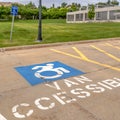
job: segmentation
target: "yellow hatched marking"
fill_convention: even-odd
[[[116,46],[111,45],[113,44],[107,43],[105,44],[109,46],[120,50],[120,47]]]
[[[74,46],[73,48],[80,56],[83,55],[84,57],[82,60],[95,64],[105,67],[115,70],[120,71],[120,68],[118,68],[105,64],[100,63],[96,61],[89,59],[81,52],[79,52],[81,51],[76,48]]]
[[[86,61],[88,61],[88,58],[80,51],[75,47],[71,47],[75,50],[76,54],[77,52],[78,54],[81,58],[82,59]]]
[[[101,52],[115,60],[119,62],[120,62],[120,58],[118,58],[115,56],[99,48],[93,45],[91,45],[91,47]]]
[[[83,60],[82,59],[82,58],[78,56],[74,55],[64,52],[54,49],[49,49],[51,50],[57,53],[58,53],[68,56],[79,59]]]
[[[50,49],[54,52],[68,56],[78,59],[88,62],[99,65],[100,66],[108,68],[113,70],[120,71],[120,68],[115,67],[105,64],[100,63],[96,61],[92,60],[88,58],[79,50],[75,47],[72,47],[79,56],[78,56],[65,52],[54,49]]]

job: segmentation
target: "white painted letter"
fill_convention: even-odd
[[[94,93],[100,93],[106,90],[102,87],[97,87],[97,85],[95,84],[89,84],[91,85],[86,85],[85,88],[89,90],[93,90]]]
[[[120,79],[115,77],[112,79],[118,80],[120,83]]]
[[[101,82],[98,82],[99,86],[100,84],[101,86],[111,90],[113,89],[109,86]]]
[[[93,81],[88,78],[83,76],[78,77],[80,78],[76,77],[74,77],[74,79],[83,84],[83,83],[87,82],[91,82]]]
[[[55,103],[51,103],[50,105],[46,107],[40,104],[40,101],[49,101],[50,99],[51,98],[44,97],[42,98],[38,98],[40,99],[35,100],[35,106],[36,104],[38,108],[42,110],[47,110],[52,109],[55,105]]]
[[[108,79],[103,81],[102,82],[106,84],[107,84],[112,87],[117,88],[115,87],[120,87],[120,82],[118,82],[112,79]]]
[[[0,120],[7,120],[1,113],[0,115]]]
[[[54,85],[48,84],[44,84],[47,86],[53,88],[57,90],[61,90],[61,89],[57,82],[53,82]]]
[[[72,101],[76,101],[76,99],[72,98],[74,99],[70,98],[69,100],[64,101],[62,100],[67,98],[66,93],[67,92],[60,92],[62,93],[53,94],[52,96],[59,102],[63,105],[65,105],[67,103],[71,103]],[[61,95],[63,96],[60,96]],[[58,97],[59,96],[61,97]],[[66,102],[66,103],[65,104],[65,102]]]
[[[17,112],[18,107],[22,106],[23,107],[29,107],[30,105],[26,103],[22,103],[22,104],[14,106],[12,109],[13,115],[17,118],[21,118],[30,117],[28,116],[32,115],[33,111],[32,109],[27,112],[26,115],[21,114]]]
[[[71,93],[76,95],[80,95],[76,97],[80,98],[85,98],[90,96],[90,93],[85,91],[82,90],[84,89],[78,88],[71,90]]]
[[[65,79],[64,82],[68,87],[72,87],[72,85],[80,85],[78,83]]]

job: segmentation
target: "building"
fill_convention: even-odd
[[[8,2],[0,2],[0,6],[6,6],[4,7],[10,6],[14,3]]]
[[[19,4],[21,3],[14,2],[0,2],[0,6],[9,7],[7,6],[12,6],[14,4]],[[21,5],[22,5],[23,4],[21,4]]]
[[[96,8],[95,9],[95,15],[94,19],[91,20],[94,22],[108,22],[106,21],[120,22],[120,6],[113,6],[111,7]],[[88,22],[90,21],[88,17],[88,10],[79,10],[81,11],[69,12],[67,13],[67,17],[66,19],[67,23],[81,23]]]

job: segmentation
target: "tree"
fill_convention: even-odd
[[[66,8],[60,8],[59,11],[59,18],[65,19],[66,18],[66,14],[68,11],[68,9]]]
[[[116,0],[112,0],[111,3],[113,5],[119,5],[119,2]]]
[[[106,6],[107,6],[107,3],[99,2],[96,4],[99,8]]]
[[[52,4],[52,8],[55,8],[55,4]]]
[[[78,11],[80,9],[81,5],[77,3],[74,3],[73,1],[72,5],[69,6],[71,6],[70,11]]]
[[[66,4],[68,3],[64,2],[62,4],[61,2],[61,7],[64,8],[68,5]]]
[[[73,11],[80,10],[78,9],[82,6],[80,4],[76,3],[72,3],[71,5],[67,5],[67,4],[68,3],[64,2],[61,4],[62,5],[56,8],[54,4],[53,5],[51,8],[47,8],[44,6],[42,6],[42,19],[60,19],[58,18],[65,19],[66,17],[66,13],[69,11]],[[35,6],[35,4],[31,2],[29,2],[29,3],[25,5],[17,3],[12,4],[12,5],[17,6],[18,6],[18,15],[15,17],[18,19],[38,19],[39,13],[39,8]],[[12,18],[10,13],[11,7],[12,6],[7,7],[9,6],[0,6],[0,19],[10,19]]]
[[[87,8],[87,6],[83,6],[82,5],[81,10],[86,10]]]
[[[107,5],[111,5],[111,0],[108,0],[107,3]]]
[[[48,14],[47,9],[45,6],[42,6],[42,19],[47,19],[48,18]]]
[[[59,17],[59,9],[57,8],[51,8],[47,10],[49,20],[50,19],[58,19]]]
[[[0,6],[0,19],[9,19],[10,13],[10,9],[12,8],[8,7]]]
[[[119,5],[119,2],[116,0],[108,0],[106,4],[109,6],[112,5]]]
[[[36,8],[35,4],[31,2],[29,2],[29,3],[25,5],[25,7],[33,9]]]
[[[93,5],[92,4],[89,8],[88,15],[88,17],[91,21],[95,16],[95,6]]]

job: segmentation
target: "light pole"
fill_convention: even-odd
[[[39,0],[39,19],[38,32],[38,36],[37,40],[38,42],[42,41],[42,4],[41,0]]]

